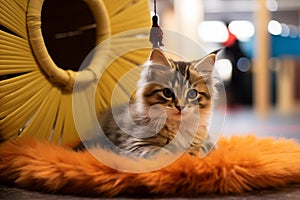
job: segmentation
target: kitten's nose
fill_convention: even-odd
[[[174,106],[180,111],[182,111],[185,107],[186,106],[179,105]]]

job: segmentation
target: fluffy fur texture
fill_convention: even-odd
[[[147,196],[151,195],[172,197],[173,196],[198,196],[208,193],[219,193],[223,194],[234,193],[239,193],[261,189],[284,186],[288,184],[300,182],[300,146],[296,141],[281,139],[263,138],[259,139],[254,136],[234,136],[228,139],[220,138],[218,148],[214,150],[206,157],[202,159],[186,154],[169,166],[149,173],[126,173],[109,168],[95,159],[87,152],[76,152],[60,146],[35,140],[23,139],[9,141],[0,145],[0,179],[2,183],[11,183],[19,187],[42,192],[90,196],[119,196],[138,195]],[[112,162],[118,159],[125,159],[105,152],[107,156],[111,156]],[[141,164],[147,164],[148,160],[140,160]],[[126,158],[123,163],[126,164]]]
[[[130,103],[117,107],[113,107],[98,117],[104,134],[96,132],[95,136],[88,140],[84,141],[85,146],[89,148],[100,147],[116,151],[127,155],[139,157],[152,157],[162,152],[171,152],[173,153],[184,152],[187,148],[191,154],[196,155],[200,154],[205,156],[212,148],[214,143],[207,134],[207,128],[210,120],[212,103],[214,98],[214,86],[213,69],[215,61],[215,54],[210,54],[198,61],[188,62],[170,60],[165,56],[164,52],[159,49],[154,49],[150,55],[149,60],[143,69],[138,83],[138,87],[135,95],[131,99]],[[111,141],[107,142],[105,136]],[[117,149],[112,146],[117,146]]]

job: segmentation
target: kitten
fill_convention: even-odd
[[[124,105],[110,109],[99,117],[99,121],[102,129],[106,137],[116,146],[125,154],[140,157],[149,157],[161,151],[177,152],[187,150],[193,155],[205,154],[213,148],[214,143],[207,134],[208,127],[212,109],[213,100],[215,96],[214,81],[212,74],[215,58],[215,54],[210,54],[199,61],[188,62],[176,61],[167,58],[163,52],[159,49],[153,49],[150,56],[149,60],[143,68],[135,95],[131,99],[128,105]],[[104,135],[98,137],[84,142],[86,148],[91,148],[100,146],[103,148],[109,148],[103,139]],[[84,148],[82,143],[77,149]]]

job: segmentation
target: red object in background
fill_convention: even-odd
[[[222,43],[223,46],[228,47],[234,45],[237,40],[236,36],[233,34],[228,30],[228,37],[226,41]]]

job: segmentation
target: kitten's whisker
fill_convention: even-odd
[[[113,114],[114,107],[109,112],[109,114],[101,119],[101,127],[113,145],[119,147],[121,153],[130,156],[138,156],[142,157],[154,154],[161,150],[161,148],[167,146],[174,152],[189,149],[194,152],[198,152],[202,147],[202,151],[207,151],[213,146],[209,142],[206,136],[208,123],[215,96],[216,87],[213,73],[214,57],[208,56],[198,61],[193,62],[175,61],[168,59],[163,53],[158,50],[152,50],[156,53],[151,54],[150,58],[151,62],[146,63],[138,81],[138,87],[135,96],[130,103],[132,111],[129,115],[125,107],[116,108],[116,114],[119,121],[114,121]],[[96,141],[96,147],[103,146],[100,141]],[[193,93],[188,91],[194,91]]]

